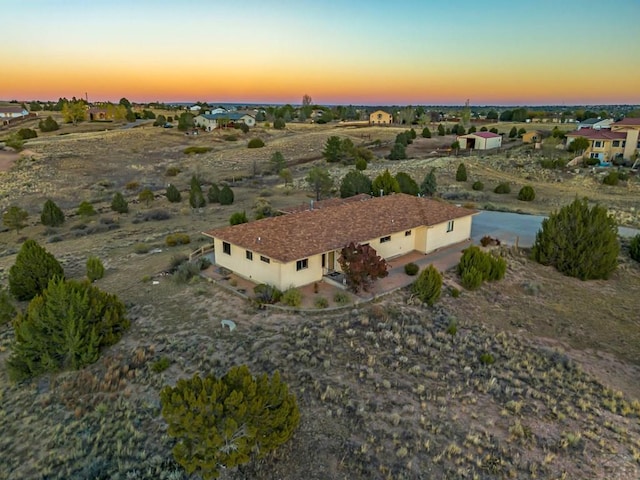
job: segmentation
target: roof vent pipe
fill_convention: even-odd
[[[380,196],[381,198],[384,194],[384,190],[382,189],[380,189]]]

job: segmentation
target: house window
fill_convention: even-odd
[[[260,260],[263,262],[267,263],[268,264],[270,263],[270,259],[269,258],[264,256],[260,256]]]
[[[381,238],[380,239],[380,243],[383,243],[390,242],[391,238],[390,236],[386,236]]]
[[[452,220],[448,222],[447,227],[447,232],[452,232],[454,229],[454,221]]]
[[[249,260],[253,260],[253,252],[248,250],[246,250],[246,259]]]
[[[602,142],[600,141],[595,141],[594,144],[594,148],[598,148],[602,147]]]
[[[298,271],[309,268],[308,267],[308,259],[301,259],[303,260],[298,260],[296,263],[296,270]]]
[[[223,253],[228,254],[226,255],[231,255],[231,247],[230,243],[226,242],[223,242],[222,245],[223,249]]]
[[[590,153],[590,158],[594,158],[598,159],[600,158],[600,154],[596,153]]]
[[[406,232],[405,230],[405,237],[410,236],[411,236],[412,232],[411,230],[407,230]]]
[[[617,141],[613,141],[613,147],[619,147],[620,143],[620,142],[616,140]]]

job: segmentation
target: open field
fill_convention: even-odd
[[[615,188],[600,184],[598,172],[541,169],[538,159],[558,155],[557,151],[534,151],[513,141],[502,153],[461,157],[432,155],[435,148],[450,146],[453,137],[418,138],[408,149],[410,160],[395,162],[382,159],[400,128],[289,125],[283,132],[259,126],[246,135],[238,131],[187,136],[176,130],[144,126],[127,130],[89,131],[39,137],[26,143],[27,153],[0,175],[0,211],[13,203],[30,211],[30,225],[19,233],[0,230],[0,279],[4,280],[23,238],[35,238],[60,260],[68,276],[82,278],[88,255],[101,257],[107,275],[95,284],[118,295],[128,306],[132,329],[95,364],[81,371],[51,375],[20,385],[9,384],[4,363],[13,334],[9,325],[0,328],[0,479],[35,478],[187,479],[171,459],[171,442],[159,412],[158,393],[162,386],[195,372],[223,374],[230,366],[246,362],[255,373],[279,370],[297,395],[303,420],[292,441],[274,455],[237,472],[225,472],[222,478],[397,479],[442,478],[640,479],[640,337],[636,303],[640,295],[640,267],[623,251],[619,270],[609,281],[581,282],[529,261],[524,251],[504,250],[509,265],[506,280],[454,297],[446,293],[434,309],[415,305],[407,291],[401,291],[362,307],[333,312],[276,312],[261,310],[201,278],[179,285],[168,276],[158,276],[177,254],[186,254],[207,242],[198,232],[226,224],[231,213],[244,210],[251,219],[256,198],[264,197],[275,209],[310,201],[303,179],[310,166],[318,162],[326,139],[332,135],[351,138],[355,144],[381,142],[366,173],[408,171],[418,182],[435,166],[440,194],[455,203],[544,214],[583,195],[607,205],[626,225],[639,226],[637,176]],[[186,191],[193,173],[208,182],[230,183],[237,199],[232,206],[209,205],[196,213],[189,208]],[[39,225],[39,211],[46,198],[53,198],[67,213],[66,225],[53,229]],[[270,154],[280,150],[294,173],[294,186],[285,188],[278,176],[267,174]],[[120,216],[108,208],[115,191],[122,191],[130,202],[130,213]],[[192,237],[189,246],[165,247],[165,236],[183,231]],[[169,182],[183,190],[183,202],[172,205],[161,195]],[[74,213],[81,200],[91,201],[99,214],[84,220]],[[518,202],[516,193],[523,184],[535,186],[535,202]],[[158,194],[150,206],[134,202],[143,186]],[[459,162],[467,164],[469,182],[454,182]],[[502,180],[511,183],[512,193],[500,196],[491,190]],[[162,357],[171,360],[169,369],[156,374],[151,366]],[[267,143],[263,149],[247,149],[247,140],[258,135]],[[211,151],[193,156],[182,153],[188,146],[209,146]],[[352,167],[330,164],[330,173],[338,180]],[[239,326],[233,333],[221,328],[221,319],[233,319]],[[485,182],[484,192],[470,189],[476,179]],[[181,170],[176,176],[165,176],[171,166]],[[455,272],[446,272],[445,279],[457,283]],[[455,318],[457,334],[446,333]],[[143,243],[148,253],[135,253]],[[223,140],[231,132],[238,140]]]

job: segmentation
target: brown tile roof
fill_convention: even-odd
[[[621,120],[614,123],[612,124],[615,126],[624,126],[631,125],[636,126],[640,125],[640,118],[625,118]]]
[[[21,113],[25,110],[20,106],[15,106],[11,105],[13,106],[0,106],[0,112],[3,113]]]
[[[306,210],[333,207],[347,203],[369,199],[372,197],[370,195],[362,193],[357,195],[345,198],[332,198],[319,201],[310,200],[309,204],[302,204],[283,208],[279,210],[282,213],[287,214],[294,213]]]
[[[202,233],[208,236],[219,239],[285,263],[328,251],[340,249],[352,241],[362,242],[424,225],[431,226],[477,213],[475,211],[427,198],[416,197],[404,194],[394,194],[381,197],[370,197],[358,201],[342,203],[333,207],[302,211],[243,224],[216,229]]]
[[[570,137],[583,137],[592,140],[615,140],[626,139],[626,132],[620,132],[612,131],[608,129],[600,129],[582,128],[582,129],[570,132],[565,134],[565,136]]]

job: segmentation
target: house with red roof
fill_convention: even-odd
[[[360,196],[352,201],[316,202],[303,209],[290,209],[290,213],[237,225],[202,232],[213,240],[215,264],[253,282],[270,284],[282,290],[322,281],[324,276],[341,270],[338,260],[342,249],[351,242],[371,245],[384,260],[416,251],[424,254],[468,240],[471,235],[472,218],[476,211],[427,198],[398,193],[382,197]]]
[[[610,129],[601,129],[583,128],[566,134],[566,146],[569,146],[577,137],[583,137],[590,141],[589,147],[585,150],[584,155],[590,158],[595,158],[603,162],[610,162],[615,159],[631,160],[640,148],[639,136],[640,132],[640,118],[626,118],[611,124]]]
[[[457,140],[459,143],[461,149],[466,149],[487,150],[501,147],[502,141],[502,136],[488,131],[486,132],[476,132],[463,135],[457,136]]]

